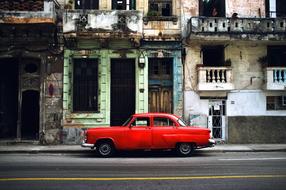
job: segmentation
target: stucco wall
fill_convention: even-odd
[[[236,116],[238,117],[229,117],[228,120],[229,143],[286,143],[286,117],[273,117],[268,116],[268,117],[263,116],[259,117],[251,116],[242,117]]]
[[[238,13],[238,17],[265,17],[265,1],[263,0],[226,0],[226,17],[231,17],[233,13]]]

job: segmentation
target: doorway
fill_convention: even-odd
[[[209,111],[208,124],[208,128],[211,129],[212,137],[216,140],[225,140],[225,115],[226,111],[225,107],[225,100],[209,100]]]
[[[26,140],[34,140],[38,139],[39,135],[39,92],[34,90],[27,90],[22,93],[22,100],[21,119],[21,139]]]
[[[113,126],[122,125],[131,115],[135,113],[135,59],[112,59],[111,62],[111,109],[110,124]]]
[[[149,58],[149,69],[148,73],[149,79],[148,78],[149,95],[148,93],[149,99],[149,112],[157,112],[172,113],[173,107],[173,59],[171,58]]]
[[[0,138],[3,139],[7,139],[16,138],[17,136],[17,129],[18,107],[18,60],[16,59],[0,59]]]

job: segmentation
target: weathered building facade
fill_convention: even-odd
[[[286,118],[286,34],[286,6],[283,0],[125,0],[5,0],[0,1],[0,140],[26,141],[39,142],[43,144],[77,144],[81,142],[81,135],[83,130],[90,127],[120,125],[133,113],[152,112],[166,112],[181,115],[192,125],[198,125],[211,128],[213,137],[218,141],[233,143],[285,143],[286,132],[285,128]]]
[[[105,0],[101,1],[65,1],[70,9],[66,9],[63,15],[63,30],[65,41],[63,91],[63,143],[80,143],[80,134],[84,128],[100,126],[121,125],[131,114],[154,111],[182,113],[182,76],[180,24],[179,18],[180,10],[180,3],[175,1],[150,1],[146,0],[128,1]]]
[[[60,139],[62,112],[62,59],[61,48],[58,33],[58,21],[56,12],[59,7],[57,2],[46,0],[36,0],[32,1],[24,0],[19,1],[15,0],[6,1],[0,0],[0,141],[9,140],[20,142],[40,142],[44,144],[56,144],[60,143]]]
[[[184,113],[185,119],[189,120],[192,125],[202,125],[211,128],[213,137],[219,141],[233,143],[285,143],[286,131],[286,106],[285,102],[286,90],[286,65],[285,61],[286,55],[286,17],[285,2],[280,0],[262,0],[250,1],[228,0],[212,0],[206,1],[189,0],[182,1],[184,20],[189,20],[188,25],[183,29],[185,37],[186,57],[185,67]]]

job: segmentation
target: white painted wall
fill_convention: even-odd
[[[247,90],[243,91],[233,91],[229,93],[228,92],[227,109],[227,116],[277,116],[281,116],[285,115],[286,117],[286,110],[282,111],[270,111],[266,110],[266,98],[267,94],[263,91],[259,90]],[[275,94],[277,95],[281,95],[279,92]]]

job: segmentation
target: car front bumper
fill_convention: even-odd
[[[84,142],[81,144],[82,147],[89,148],[93,149],[95,146],[94,144],[91,144]]]
[[[213,147],[216,143],[214,139],[209,139],[209,147]]]

